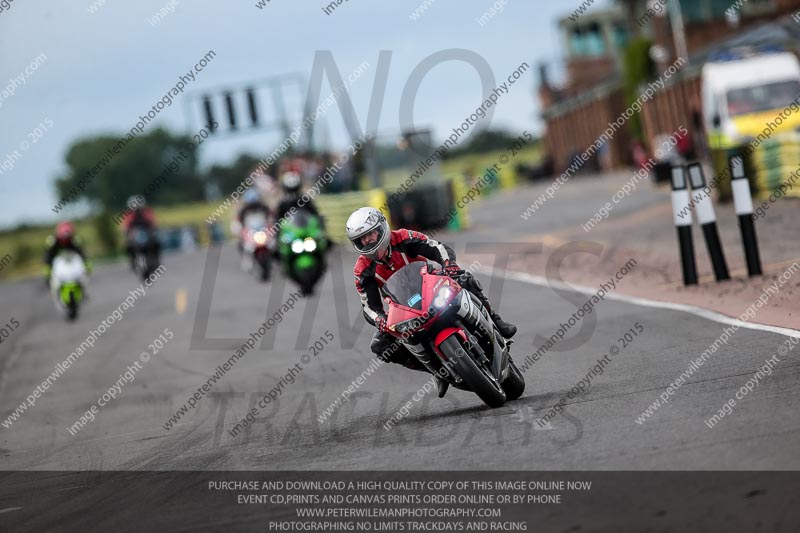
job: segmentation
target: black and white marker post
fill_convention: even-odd
[[[750,187],[744,171],[744,161],[741,155],[736,154],[729,157],[729,163],[732,179],[732,188],[734,200],[735,211],[738,217],[742,240],[748,271],[750,277],[762,274],[761,264],[753,216],[753,207]]]
[[[672,176],[671,183],[672,189],[671,196],[673,211],[673,218],[677,231],[683,276],[685,286],[697,284],[697,274],[692,233],[692,213],[690,209],[690,197],[685,175],[685,167],[681,165],[672,166]],[[685,213],[684,217],[679,216],[681,212]]]
[[[724,254],[719,237],[715,213],[711,195],[704,192],[694,196],[698,221],[701,226],[717,281],[726,280],[730,278]],[[689,178],[693,192],[699,193],[705,189],[706,184],[702,166],[698,161],[688,165]]]

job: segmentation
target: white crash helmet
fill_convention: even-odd
[[[302,183],[300,176],[295,172],[285,172],[281,177],[281,181],[284,192],[292,194],[298,194],[300,190]]]
[[[146,207],[146,198],[142,195],[137,195],[129,197],[126,203],[128,210],[133,211],[139,208]]]
[[[388,248],[390,241],[390,230],[389,225],[384,215],[377,209],[370,207],[362,207],[353,212],[348,219],[346,223],[346,232],[349,239],[358,253],[371,259],[377,259],[379,254]],[[374,230],[378,230],[378,238],[375,242],[364,246],[361,242],[360,238]]]

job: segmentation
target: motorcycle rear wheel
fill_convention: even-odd
[[[485,403],[492,408],[502,407],[506,401],[506,394],[501,385],[495,380],[490,371],[477,363],[470,356],[464,342],[458,335],[452,335],[443,341],[439,348],[444,354],[453,369],[463,380],[468,387]],[[474,346],[474,350],[480,350],[480,347]]]

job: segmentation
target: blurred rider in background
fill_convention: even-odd
[[[242,202],[233,225],[234,235],[237,235],[237,247],[240,253],[243,251],[242,231],[244,228],[244,223],[247,216],[253,214],[262,214],[268,226],[270,215],[270,210],[263,200],[262,194],[258,188],[254,187],[250,187],[244,193],[242,197]]]
[[[88,271],[91,271],[91,266],[85,254],[79,238],[76,234],[74,224],[69,221],[59,222],[55,229],[54,235],[48,236],[46,243],[47,247],[44,259],[46,274],[46,282],[49,284],[50,275],[54,259],[60,252],[69,250],[78,254],[84,262]]]
[[[281,183],[283,194],[276,213],[276,220],[280,221],[289,215],[292,207],[295,207],[295,211],[302,209],[312,213],[319,221],[320,227],[329,245],[334,245],[327,233],[324,217],[320,213],[312,198],[308,195],[303,199],[302,180],[298,173],[291,171],[283,174],[281,178]],[[326,249],[331,250],[330,246]]]
[[[285,173],[281,177],[282,197],[277,209],[276,218],[279,220],[283,219],[290,211],[293,205],[297,209],[304,209],[312,213],[321,219],[319,212],[313,200],[309,197],[299,206],[302,195],[302,180],[297,172],[290,171]]]
[[[246,216],[252,213],[262,213],[267,218],[269,218],[270,213],[269,209],[263,200],[260,191],[254,187],[252,187],[246,190],[242,198],[242,204],[239,210],[237,217],[239,224],[242,225]]]
[[[155,216],[153,210],[148,206],[144,197],[140,195],[130,197],[127,202],[126,214],[121,223],[123,231],[126,237],[126,253],[128,254],[131,266],[133,269],[135,257],[134,247],[131,242],[132,233],[134,229],[140,229],[148,233],[149,237],[149,244],[154,250],[156,257],[160,257],[160,243],[156,233],[156,225]]]

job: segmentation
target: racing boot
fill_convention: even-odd
[[[444,379],[440,377],[435,375],[436,383],[437,381],[438,395],[439,398],[443,398],[445,395],[449,387],[449,383]]]
[[[490,311],[490,315],[498,330],[503,337],[507,339],[511,339],[517,331],[517,327],[515,325],[505,321],[499,316],[499,314],[493,311]]]
[[[514,324],[504,321],[500,316],[493,308],[491,304],[482,292],[478,295],[483,305],[486,309],[501,335],[506,339],[510,339],[517,333],[517,328]]]
[[[460,279],[460,283],[479,299],[491,317],[501,335],[506,339],[510,339],[517,333],[517,327],[509,322],[504,321],[494,309],[488,299],[483,292],[480,282],[470,274]]]

